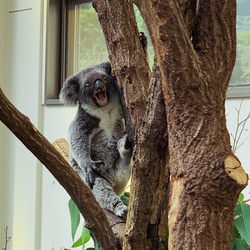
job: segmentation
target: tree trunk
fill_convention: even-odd
[[[191,1],[157,1],[149,0],[141,1],[136,1],[149,30],[162,77],[162,81],[168,125],[171,184],[170,208],[169,217],[169,249],[230,249],[232,239],[233,213],[239,193],[247,185],[248,177],[242,168],[238,159],[233,155],[230,145],[230,138],[226,127],[225,108],[226,91],[235,62],[236,40],[235,32],[236,10],[235,1],[222,2],[217,0],[197,1],[197,6]]]
[[[133,160],[132,169],[131,199],[129,206],[129,216],[127,221],[125,237],[123,245],[124,249],[164,249],[167,230],[167,226],[169,183],[168,163],[167,140],[167,128],[164,103],[161,85],[161,78],[158,66],[155,62],[152,74],[152,80],[150,86],[148,103],[138,130]]]

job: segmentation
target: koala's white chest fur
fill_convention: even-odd
[[[104,131],[107,135],[112,134],[117,124],[117,121],[120,121],[122,118],[121,114],[122,114],[121,106],[120,105],[117,101],[112,101],[114,102],[109,102],[106,106],[102,107],[95,107],[84,104],[81,106],[86,112],[100,120],[99,126],[96,132],[96,133],[100,131],[100,130]]]

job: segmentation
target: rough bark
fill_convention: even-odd
[[[72,199],[78,207],[81,213],[84,217],[89,229],[92,231],[99,245],[100,249],[119,249],[116,239],[111,229],[106,216],[96,201],[91,191],[90,190],[62,156],[35,127],[30,121],[28,117],[25,116],[16,109],[5,96],[0,87],[0,119],[10,130],[46,167],[70,195]]]
[[[123,248],[126,249],[164,249],[165,240],[167,231],[168,199],[168,182],[169,178],[168,171],[167,133],[167,127],[164,102],[161,86],[161,77],[158,66],[155,63],[152,74],[152,80],[150,86],[148,103],[137,134],[137,143],[135,147],[132,167],[131,198],[129,206],[129,214],[126,226],[126,230]]]
[[[240,191],[247,185],[248,177],[240,165],[239,161],[231,151],[229,134],[226,127],[225,110],[225,100],[227,88],[235,60],[236,41],[235,36],[236,6],[233,0],[224,2],[215,0],[199,1],[199,10],[197,14],[197,22],[192,26],[186,17],[185,6],[191,6],[185,1],[160,1],[146,0],[144,1],[136,1],[149,30],[161,73],[168,125],[169,146],[171,181],[171,188],[169,222],[169,249],[230,249],[232,240],[233,212]],[[190,33],[190,27],[194,27]]]

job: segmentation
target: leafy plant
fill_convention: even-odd
[[[233,240],[231,250],[249,250],[250,248],[250,205],[244,203],[244,195],[240,193],[239,199],[235,208],[234,213],[234,221],[233,236]]]
[[[84,226],[83,226],[81,234],[79,238],[75,241],[74,241],[77,229],[78,229],[80,222],[80,212],[78,208],[75,204],[72,199],[70,199],[68,205],[70,214],[71,222],[71,233],[73,242],[72,248],[75,248],[81,246],[83,250],[85,249],[85,244],[90,240],[91,236],[91,234],[89,230]],[[88,248],[85,250],[89,250],[93,249],[98,250],[98,247],[96,243],[95,244],[95,248]],[[95,243],[95,240],[94,241]]]
[[[82,246],[82,249],[84,250],[85,249],[85,245],[92,237],[92,239],[94,243],[94,248],[88,248],[85,250],[99,250],[98,245],[94,237],[91,233],[91,231],[86,228],[84,224],[82,231],[82,232],[80,237],[75,241],[75,237],[77,229],[79,228],[80,222],[80,212],[78,208],[75,204],[72,199],[70,199],[68,205],[70,214],[71,222],[71,233],[73,242],[72,248],[74,248]],[[123,192],[120,196],[121,199],[126,206],[127,204],[128,206],[130,193],[128,192]]]

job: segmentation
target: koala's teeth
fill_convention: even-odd
[[[97,92],[94,96],[97,102],[100,106],[104,106],[108,103],[108,99],[106,93],[106,91],[99,91],[101,92]]]

